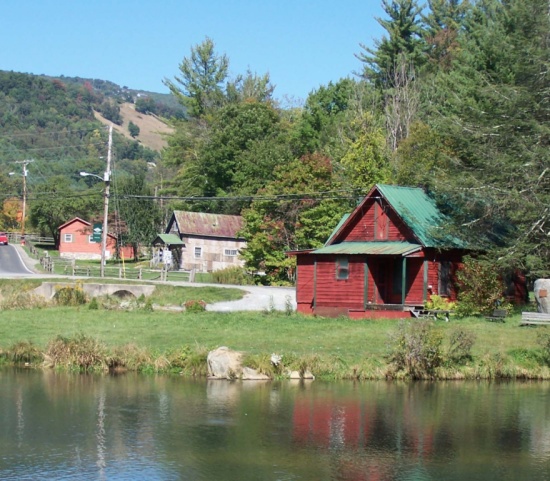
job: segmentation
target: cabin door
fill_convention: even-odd
[[[376,300],[375,302],[379,304],[401,304],[403,299],[402,295],[403,283],[403,266],[404,258],[400,257],[387,257],[382,259],[378,259],[376,265],[374,279]]]

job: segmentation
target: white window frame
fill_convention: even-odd
[[[92,234],[88,236],[88,242],[91,243],[96,243],[93,240],[93,234]]]
[[[195,246],[194,249],[194,258],[202,258],[202,247],[198,246]]]
[[[225,248],[224,251],[224,256],[231,257],[236,257],[238,254],[238,249]]]
[[[74,238],[72,233],[65,233],[64,235],[63,242],[66,243],[72,243],[74,242]]]

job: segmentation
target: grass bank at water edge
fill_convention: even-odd
[[[223,345],[246,353],[246,363],[273,377],[278,377],[288,370],[310,370],[318,379],[398,379],[407,378],[430,379],[550,379],[550,334],[548,329],[519,327],[519,315],[508,317],[506,323],[493,323],[477,318],[454,319],[450,322],[429,323],[416,321],[330,319],[278,312],[254,313],[250,312],[228,313],[202,312],[193,313],[91,309],[85,305],[78,307],[50,307],[42,309],[19,309],[2,311],[0,317],[0,362],[7,364],[24,364],[74,370],[100,371],[112,369],[183,374],[198,376],[206,375],[206,356],[210,350]],[[282,356],[282,364],[277,368],[270,363],[272,352]]]

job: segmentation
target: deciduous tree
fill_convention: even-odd
[[[319,247],[323,244],[344,213],[349,207],[349,199],[339,192],[328,193],[335,188],[333,181],[333,172],[331,160],[319,154],[311,154],[276,168],[274,180],[258,193],[266,199],[260,198],[254,201],[250,208],[242,212],[246,222],[243,234],[247,240],[247,245],[242,254],[249,269],[257,271],[265,271],[267,282],[276,284],[293,282],[295,259],[287,257],[285,252],[290,250]]]

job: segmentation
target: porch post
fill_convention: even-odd
[[[315,256],[314,265],[314,269],[313,288],[313,304],[312,309],[315,310],[316,306],[316,299],[317,275],[317,259]]]
[[[428,261],[424,259],[423,264],[423,301],[427,301],[428,287]]]
[[[407,272],[406,267],[406,257],[403,257],[402,260],[402,303],[403,307],[405,305],[406,295],[406,276]]]
[[[369,271],[368,266],[367,257],[365,257],[364,268],[364,310],[366,311],[368,303],[368,277]]]

